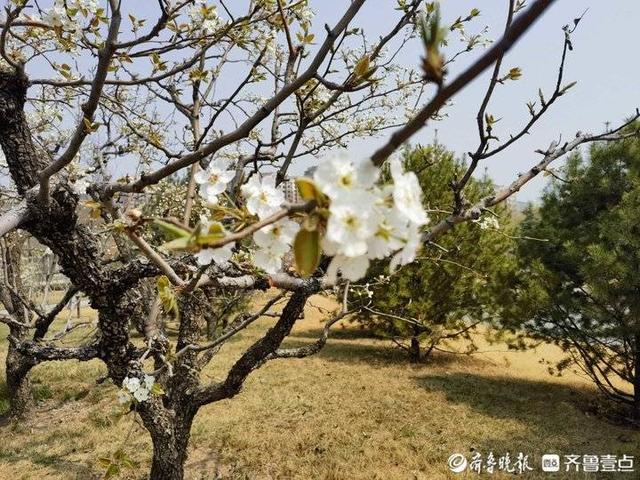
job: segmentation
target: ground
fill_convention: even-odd
[[[501,345],[480,345],[485,352],[474,356],[441,354],[418,366],[408,364],[403,354],[385,341],[369,338],[348,324],[343,328],[338,327],[324,350],[313,358],[272,361],[253,374],[238,397],[203,408],[194,423],[187,472],[188,479],[419,479],[478,478],[470,472],[455,477],[446,466],[449,455],[458,452],[470,456],[474,452],[517,455],[520,451],[528,455],[534,471],[527,474],[526,479],[586,478],[565,473],[546,474],[539,471],[542,453],[581,454],[640,454],[640,432],[595,413],[598,403],[595,389],[576,374],[553,378],[539,360],[557,358],[560,353],[550,346],[539,347],[536,351],[510,352]],[[120,478],[143,479],[150,459],[150,444],[146,432],[128,416],[120,416],[114,385],[94,381],[106,372],[98,361],[81,364],[76,362],[50,363],[37,367],[33,373],[38,409],[28,421],[0,426],[0,479],[101,479],[105,471],[98,460],[122,448],[139,466],[124,472]],[[265,318],[223,349],[204,377],[217,380],[245,346],[274,320]],[[331,307],[330,300],[315,296],[287,344],[299,345],[318,336],[324,314],[316,306]],[[6,407],[6,390],[0,378],[0,414]],[[1,329],[0,359],[6,350],[6,330]],[[587,478],[638,478],[636,473]],[[496,473],[481,478],[514,478]]]

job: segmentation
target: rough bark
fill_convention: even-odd
[[[145,403],[140,412],[140,416],[152,439],[153,449],[151,472],[149,478],[153,480],[182,480],[184,476],[184,465],[186,461],[192,423],[197,410],[187,404],[180,406],[178,411],[166,408],[159,399],[155,398]]]
[[[634,375],[634,389],[633,408],[633,412],[634,420],[640,423],[640,334],[636,334],[634,339],[635,347]]]
[[[419,363],[421,359],[421,352],[419,339],[415,337],[411,337],[410,342],[409,351],[409,359],[411,363]]]
[[[16,350],[14,346],[10,344],[8,350],[6,360],[6,378],[9,395],[10,408],[8,413],[9,417],[15,418],[19,418],[24,416],[33,408],[34,404],[31,381],[28,375],[31,369],[35,364],[33,361]]]
[[[15,234],[11,234],[6,237],[2,255],[5,266],[4,271],[6,275],[5,281],[12,289],[2,288],[0,295],[2,303],[9,314],[18,324],[10,325],[9,334],[13,339],[24,340],[28,334],[28,329],[19,325],[25,324],[29,321],[24,307],[17,294],[22,291],[22,284],[20,263],[22,250],[21,246],[22,240]],[[5,365],[6,379],[9,396],[9,417],[16,418],[24,416],[34,405],[31,383],[28,374],[31,369],[36,363],[31,357],[24,355],[14,347],[13,342],[9,342]]]
[[[28,79],[22,74],[16,74],[0,71],[0,145],[3,149],[10,172],[19,194],[23,195],[38,182],[38,170],[44,166],[43,156],[38,156],[25,118],[24,109]]]
[[[110,267],[101,261],[99,245],[91,231],[85,226],[78,223],[76,212],[78,197],[64,185],[52,185],[48,203],[38,202],[35,192],[44,155],[38,153],[32,143],[23,111],[28,81],[21,76],[0,71],[0,146],[5,154],[17,190],[26,197],[30,212],[29,221],[21,227],[51,249],[58,259],[63,273],[88,297],[91,306],[98,311],[99,336],[94,344],[67,350],[65,357],[82,354],[88,357],[98,356],[106,365],[110,377],[117,386],[129,375],[142,375],[141,352],[130,342],[129,331],[141,314],[138,286],[141,279],[152,275],[145,264],[133,260],[121,268]],[[279,320],[262,338],[252,345],[232,367],[224,382],[205,388],[200,387],[198,351],[187,351],[173,362],[173,376],[162,374],[157,378],[164,383],[166,392],[137,405],[137,410],[151,436],[153,444],[153,458],[150,478],[154,480],[182,480],[191,426],[194,416],[201,405],[233,396],[238,393],[246,377],[263,363],[280,345],[300,315],[309,296],[318,291],[320,282],[315,279],[302,281],[286,306]],[[197,342],[205,324],[202,320],[202,306],[209,305],[205,295],[199,291],[179,294],[180,319],[177,351]]]

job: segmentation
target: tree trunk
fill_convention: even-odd
[[[152,465],[149,480],[184,480],[184,466],[187,456],[187,442],[181,441],[178,442],[164,438],[162,440],[158,439],[153,439],[153,452]]]
[[[2,250],[2,259],[4,263],[4,282],[13,289],[0,288],[0,301],[13,320],[19,324],[9,325],[9,335],[16,340],[21,341],[25,339],[29,332],[28,328],[24,327],[30,320],[18,294],[24,295],[21,273],[21,261],[23,237],[12,232],[5,239]],[[27,374],[36,363],[16,350],[13,344],[9,342],[5,363],[6,380],[9,397],[9,417],[16,418],[24,416],[34,405],[31,384]]]
[[[431,354],[436,346],[437,343],[434,340],[425,351],[422,356],[422,360],[428,360],[431,355]]]
[[[636,422],[640,422],[640,334],[635,334],[635,348],[634,371],[634,391],[633,414],[634,419]]]
[[[16,418],[24,416],[34,405],[31,384],[28,374],[33,365],[25,356],[15,350],[11,343],[7,352],[6,363],[6,378],[9,395],[10,406],[9,417]]]
[[[187,457],[187,450],[190,436],[190,432],[195,410],[186,414],[173,416],[159,415],[157,411],[143,419],[151,435],[153,446],[153,453],[150,480],[184,480],[184,467]]]
[[[419,363],[421,359],[420,343],[417,337],[411,337],[410,342],[409,353],[410,363]]]

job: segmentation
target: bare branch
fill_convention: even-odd
[[[328,339],[331,327],[336,323],[355,311],[341,311],[341,312],[326,322],[324,326],[320,337],[314,342],[310,344],[295,348],[281,349],[276,350],[273,354],[268,357],[268,360],[282,358],[304,358],[318,353],[325,345]]]
[[[0,216],[0,237],[1,237],[24,224],[29,220],[30,214],[28,205],[26,200],[24,200]]]
[[[380,166],[389,156],[423,127],[427,122],[445,103],[449,99],[465,87],[491,65],[500,56],[507,52],[528,29],[546,10],[555,0],[538,0],[524,13],[517,19],[499,41],[494,44],[489,50],[455,79],[441,88],[433,99],[412,119],[402,128],[393,134],[388,142],[374,153],[371,158],[374,164]]]
[[[635,115],[614,130],[595,135],[578,133],[575,139],[559,148],[554,141],[546,151],[536,151],[544,155],[543,159],[525,173],[521,174],[507,187],[493,195],[487,196],[470,208],[459,213],[450,215],[441,221],[422,237],[424,241],[429,242],[451,229],[457,224],[479,218],[483,210],[496,205],[506,200],[518,191],[528,182],[546,169],[552,162],[570,152],[582,144],[600,141],[617,141],[639,135],[640,132],[620,133],[626,128],[633,124],[640,116],[640,112],[636,111]]]
[[[210,143],[151,173],[143,176],[135,182],[123,184],[113,183],[107,186],[105,194],[111,195],[117,192],[140,192],[147,186],[156,183],[174,173],[214,153],[224,147],[245,137],[261,122],[265,119],[283,102],[291,95],[313,77],[330,51],[335,40],[349,23],[363,5],[366,0],[354,0],[338,23],[333,29],[328,31],[327,37],[319,49],[306,71],[291,82],[282,87],[280,91],[263,105],[257,112],[243,123],[235,130],[219,137]]]
[[[42,361],[69,360],[73,359],[83,361],[87,361],[99,357],[99,351],[97,343],[93,343],[89,345],[76,347],[60,347],[55,345],[42,343],[33,341],[27,342],[20,342],[10,336],[8,341],[12,342],[17,350],[24,355],[32,357]]]
[[[98,107],[113,55],[121,21],[120,2],[116,0],[110,0],[112,12],[108,35],[103,48],[99,50],[98,55],[99,59],[95,76],[92,83],[87,102],[82,105],[82,117],[76,128],[67,148],[61,156],[39,173],[40,189],[38,196],[39,201],[44,204],[48,203],[50,177],[58,172],[71,162],[78,152],[84,140],[91,131],[95,112]]]

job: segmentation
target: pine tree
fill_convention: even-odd
[[[378,335],[392,339],[397,345],[406,350],[411,361],[416,362],[426,358],[434,350],[448,351],[449,347],[460,351],[460,340],[463,339],[463,351],[470,353],[476,350],[472,334],[479,323],[493,319],[495,298],[501,290],[502,279],[513,263],[509,250],[513,244],[509,234],[512,229],[512,212],[508,206],[503,205],[491,211],[484,212],[476,222],[459,225],[447,236],[423,249],[417,261],[403,267],[389,276],[385,266],[372,267],[365,289],[355,289],[355,303],[362,305],[362,314],[357,320]],[[404,158],[405,167],[415,171],[424,193],[423,200],[433,225],[447,216],[454,202],[450,181],[465,170],[465,165],[439,144],[406,151]],[[465,200],[473,203],[494,191],[492,182],[486,177],[479,179],[471,178]],[[456,346],[446,345],[456,338]]]
[[[529,209],[522,224],[522,235],[547,241],[523,240],[519,242],[519,262],[523,272],[512,291],[516,301],[505,309],[505,321],[511,321],[513,326],[523,324],[530,335],[557,343],[568,355],[557,366],[559,371],[577,365],[608,397],[631,406],[636,418],[640,418],[640,376],[637,371],[640,354],[640,225],[637,218],[640,207],[640,143],[636,138],[617,143],[593,145],[586,160],[578,154],[573,156],[545,194],[539,210]]]

